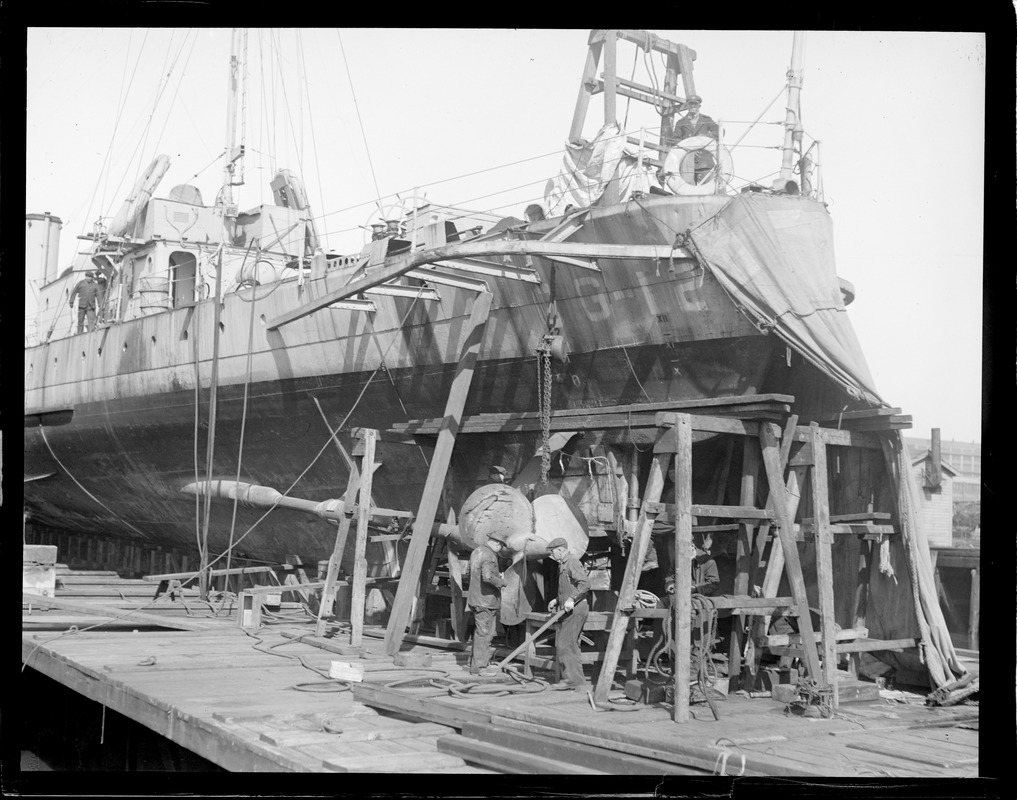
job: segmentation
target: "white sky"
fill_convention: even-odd
[[[985,41],[981,33],[824,31],[807,33],[801,106],[806,138],[822,141],[823,184],[834,225],[838,274],[854,284],[857,295],[848,312],[881,396],[913,417],[915,437],[939,426],[944,440],[979,441],[981,426],[982,257]],[[526,30],[262,29],[248,34],[247,184],[235,191],[242,210],[272,199],[268,183],[278,167],[301,174],[328,245],[336,252],[359,251],[376,192],[389,196],[458,176],[490,171],[426,188],[430,201],[519,216],[527,203],[541,199],[544,182],[556,172],[569,130],[587,48],[588,30]],[[142,169],[160,152],[173,160],[157,194],[185,181],[199,187],[207,204],[213,203],[221,178],[230,33],[226,29],[34,28],[27,33],[27,213],[51,212],[63,220],[60,266],[67,266],[98,215],[114,215]],[[658,31],[660,35],[696,50],[695,79],[705,113],[724,123],[724,141],[735,141],[779,94],[790,62],[792,37],[789,31]],[[781,163],[779,151],[739,147],[734,153],[736,177],[770,181]],[[631,45],[619,44],[618,74],[649,84],[643,57]],[[778,145],[783,137],[778,125],[758,125],[742,144]],[[656,127],[633,103],[626,128]],[[783,95],[762,118],[763,123],[783,122]],[[594,102],[585,131],[592,135],[601,106]],[[267,106],[258,97],[269,83]]]

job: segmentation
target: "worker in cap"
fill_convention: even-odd
[[[700,96],[692,94],[687,99],[683,107],[687,110],[687,114],[675,123],[670,143],[675,144],[685,139],[697,136],[708,136],[716,140],[719,135],[719,127],[713,119],[706,115],[700,113],[702,101]]]
[[[470,578],[467,603],[474,616],[474,627],[470,669],[470,674],[497,675],[497,670],[489,669],[490,661],[493,654],[493,640],[496,630],[497,618],[501,603],[500,590],[507,584],[498,567],[498,555],[505,547],[505,542],[498,532],[489,537],[487,541],[473,550],[469,560],[469,572]]]
[[[488,478],[491,483],[499,483],[503,484],[508,482],[508,473],[503,467],[496,465],[492,465],[489,470]]]
[[[88,325],[88,331],[95,330],[96,314],[98,307],[100,293],[102,289],[96,280],[94,271],[87,271],[84,279],[78,282],[70,293],[70,306],[73,311],[75,300],[78,299],[78,313],[77,334],[84,333],[86,318]]]
[[[579,640],[589,613],[587,595],[590,589],[590,581],[587,571],[578,558],[570,551],[568,543],[564,538],[558,537],[548,542],[548,549],[553,560],[558,563],[558,595],[548,603],[548,611],[554,613],[559,606],[567,613],[558,624],[556,634],[556,659],[563,685],[584,694],[590,689],[582,669]]]
[[[693,534],[693,552],[691,581],[692,593],[707,596],[713,596],[719,592],[720,585],[718,568],[710,550],[712,543],[712,538],[708,533],[704,536],[699,534]],[[668,596],[673,596],[675,591],[674,574],[670,573],[665,579],[665,591]]]

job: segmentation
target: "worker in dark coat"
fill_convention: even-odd
[[[471,552],[469,563],[470,580],[467,601],[468,607],[473,610],[475,624],[470,669],[470,674],[497,674],[497,670],[488,669],[494,648],[492,643],[495,635],[497,619],[501,603],[500,590],[507,584],[498,567],[498,555],[506,545],[498,538],[492,537]]]
[[[549,603],[547,611],[554,613],[560,606],[567,613],[558,624],[556,639],[556,658],[561,671],[563,684],[585,694],[589,687],[583,672],[579,641],[589,613],[587,595],[590,589],[590,581],[587,571],[578,558],[572,554],[565,538],[558,537],[549,542],[548,546],[551,556],[559,565],[558,596]]]
[[[77,334],[84,333],[85,321],[87,316],[89,332],[94,330],[99,299],[103,287],[95,280],[95,271],[87,271],[84,279],[78,282],[70,293],[70,306],[73,310],[76,297],[78,301],[78,313]]]
[[[712,118],[700,113],[702,99],[697,95],[691,95],[686,102],[686,107],[688,114],[675,122],[672,138],[672,144],[694,136],[708,136],[717,140],[719,134],[719,126]]]
[[[718,594],[720,588],[719,573],[716,562],[709,551],[712,544],[712,537],[707,534],[701,541],[698,535],[693,535],[693,543],[694,553],[692,563],[692,593],[707,596],[712,596]],[[673,596],[675,590],[673,573],[665,577],[665,590],[668,596]]]

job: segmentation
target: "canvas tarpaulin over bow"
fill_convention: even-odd
[[[885,405],[877,394],[857,337],[847,316],[835,269],[831,220],[823,204],[803,198],[760,197],[748,192],[734,198],[721,210],[689,233],[699,255],[738,306],[761,328],[771,331],[804,357],[844,386],[849,393],[874,405]]]

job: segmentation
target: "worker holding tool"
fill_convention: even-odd
[[[548,604],[548,611],[553,614],[560,604],[566,614],[558,626],[556,637],[556,658],[563,677],[562,684],[583,694],[588,691],[589,686],[584,675],[581,661],[579,640],[589,613],[589,606],[586,597],[590,589],[590,581],[587,571],[578,558],[572,554],[565,538],[557,537],[547,544],[552,558],[559,564],[558,596]]]
[[[468,607],[473,610],[475,625],[473,638],[470,674],[489,676],[500,674],[498,670],[488,668],[494,650],[492,642],[496,631],[497,618],[501,603],[500,593],[506,582],[498,567],[498,555],[505,547],[504,541],[492,534],[485,543],[474,549],[470,556],[469,563],[470,580],[467,601]]]

